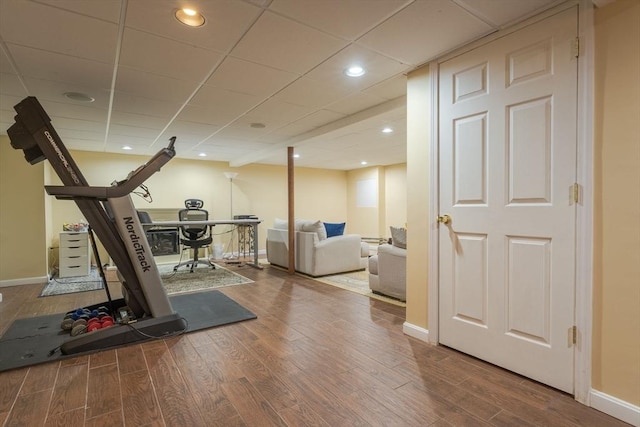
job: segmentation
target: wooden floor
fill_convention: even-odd
[[[405,309],[268,267],[263,272],[243,266],[236,271],[255,280],[254,284],[225,287],[223,292],[258,315],[257,319],[171,338],[0,373],[0,424],[7,426],[227,426],[475,426],[619,426],[627,424],[575,402],[572,397],[447,348],[433,346],[402,334]],[[42,285],[0,288],[4,300],[0,305],[0,334],[17,318],[62,312],[106,300],[103,290],[38,299]]]

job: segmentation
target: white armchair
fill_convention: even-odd
[[[295,244],[296,248],[295,259],[295,270],[314,277],[359,270],[363,270],[366,266],[362,261],[367,259],[368,251],[368,244],[362,243],[360,235],[350,234],[331,237],[320,240],[317,232],[295,231]],[[288,230],[271,228],[267,230],[267,240],[266,244],[267,254],[267,259],[270,263],[281,267],[288,268]]]
[[[384,244],[378,247],[378,254],[369,258],[369,287],[373,292],[392,297],[406,302],[406,249],[388,244]]]

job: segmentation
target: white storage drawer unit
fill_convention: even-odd
[[[87,232],[80,232],[64,231],[60,233],[59,242],[59,256],[60,256],[58,277],[62,278],[82,276],[88,276],[90,273],[90,266],[91,262],[90,249]]]

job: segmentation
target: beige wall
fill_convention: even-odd
[[[349,217],[347,223],[348,232],[358,234],[364,237],[377,238],[390,238],[389,226],[405,226],[407,219],[406,163],[388,166],[370,167],[348,171],[347,176],[348,184],[348,209]],[[358,207],[358,182],[373,180],[377,193],[377,200],[374,207]]]
[[[384,168],[385,176],[385,185],[384,189],[385,199],[385,220],[383,237],[390,237],[389,226],[405,226],[407,219],[407,165],[405,164],[392,165]]]
[[[381,230],[380,219],[383,214],[384,198],[384,168],[380,167],[370,167],[360,169],[352,170],[347,173],[348,197],[348,209],[347,232],[352,233],[359,234],[364,237],[379,237]],[[369,207],[358,206],[358,185],[366,185],[366,183],[372,183],[378,191],[375,195],[374,205]]]
[[[0,136],[0,279],[5,280],[32,279],[36,278],[44,283],[47,271],[46,266],[46,255],[45,208],[45,199],[43,186],[44,172],[43,163],[31,166],[24,159],[22,150],[14,150],[11,146],[8,136]]]
[[[640,405],[640,2],[636,0],[618,0],[603,8],[595,11],[595,41],[596,45],[595,68],[595,126],[594,169],[595,187],[594,236],[595,240],[594,263],[593,361],[592,372],[593,388],[635,405]]]
[[[57,260],[58,236],[64,222],[78,222],[84,218],[74,202],[58,200],[45,194],[43,186],[45,182],[51,185],[60,185],[60,181],[46,161],[33,167],[23,161],[22,152],[11,149],[8,137],[2,136],[0,196],[0,281],[46,276],[47,270],[46,254],[51,254],[50,265],[54,265]],[[213,219],[227,219],[230,215],[230,184],[223,172],[232,170],[239,173],[233,181],[233,214],[255,214],[264,221],[259,227],[259,249],[265,249],[266,228],[271,227],[275,218],[287,218],[287,169],[283,166],[252,165],[231,169],[223,162],[178,159],[174,158],[146,182],[154,201],[149,204],[138,196],[132,195],[136,209],[145,210],[182,208],[186,198],[201,198]],[[295,204],[297,217],[333,222],[344,221],[347,217],[347,193],[346,172],[305,168],[295,168]],[[76,151],[71,151],[72,156],[91,186],[108,186],[112,181],[125,178],[127,174],[148,160],[151,156],[144,156]],[[227,245],[229,236],[226,226],[217,226],[214,232],[222,235],[216,237],[216,241]],[[109,261],[106,252],[100,246],[100,256],[103,263]],[[24,230],[14,225],[21,223],[30,223]],[[166,256],[158,262],[169,262]]]
[[[427,215],[429,208],[430,182],[429,178],[430,168],[431,97],[429,73],[428,67],[424,67],[409,74],[407,85],[407,168],[406,179],[408,184],[407,189],[407,300],[406,322],[420,328],[428,329],[428,314],[427,310],[428,300],[428,242],[430,234],[430,225],[427,221]]]

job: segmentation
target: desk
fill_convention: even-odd
[[[209,226],[222,225],[240,225],[251,226],[255,241],[253,250],[254,254],[254,263],[245,263],[248,265],[258,269],[262,269],[258,261],[258,226],[262,221],[258,219],[235,219],[233,220],[218,220],[196,221],[157,221],[150,223],[142,223],[142,225],[145,230],[155,227],[175,227],[193,225],[205,225]]]

